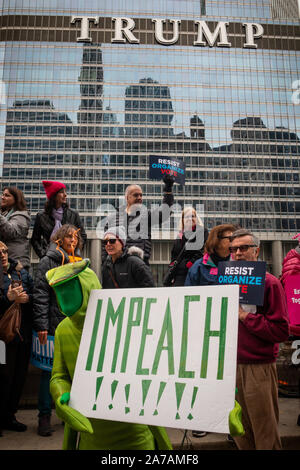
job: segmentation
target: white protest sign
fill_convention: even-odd
[[[229,432],[228,416],[234,405],[235,395],[239,286],[226,286],[185,287],[134,289],[96,290],[91,292],[72,385],[70,405],[87,417],[188,429],[225,433]]]

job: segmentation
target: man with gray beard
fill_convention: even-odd
[[[163,179],[164,184],[163,191],[164,194],[161,206],[152,210],[147,209],[142,203],[143,199],[143,193],[140,185],[132,184],[127,187],[125,192],[126,206],[121,207],[117,212],[110,215],[104,229],[104,233],[111,227],[124,227],[126,232],[126,247],[136,246],[144,251],[144,261],[148,266],[152,247],[151,238],[151,229],[154,224],[160,225],[170,217],[170,208],[174,202],[174,197],[172,191],[174,181],[174,177],[170,175],[165,175]],[[106,253],[104,249],[102,252],[102,262],[106,257]]]

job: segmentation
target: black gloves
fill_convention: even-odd
[[[163,177],[164,186],[163,191],[166,192],[172,192],[172,188],[175,180],[175,177],[173,175],[165,174]]]

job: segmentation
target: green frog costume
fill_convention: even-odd
[[[166,430],[162,427],[127,423],[97,419],[89,419],[68,405],[73,377],[82,333],[85,316],[91,290],[102,288],[96,275],[89,267],[89,260],[85,259],[81,261],[64,265],[47,272],[46,277],[49,284],[55,291],[59,308],[66,317],[58,326],[55,333],[54,359],[50,387],[50,391],[55,403],[57,416],[65,422],[63,449],[68,450],[72,449],[87,450],[168,450],[172,449]]]
[[[89,267],[90,261],[86,259],[81,261],[64,265],[47,272],[46,277],[49,284],[55,291],[59,308],[66,317],[58,326],[55,333],[54,360],[50,385],[50,390],[55,403],[57,416],[65,422],[63,449],[68,450],[75,449],[84,450],[171,450],[172,446],[166,431],[163,427],[119,422],[99,419],[89,419],[68,405],[73,377],[82,333],[85,316],[91,290],[102,288],[96,275]],[[232,436],[243,435],[244,431],[241,421],[241,407],[236,401],[235,406],[229,415],[229,428]]]

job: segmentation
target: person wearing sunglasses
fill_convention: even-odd
[[[189,270],[185,282],[185,286],[212,285],[218,284],[218,263],[221,261],[228,261],[230,257],[229,247],[230,243],[230,237],[236,228],[233,224],[222,224],[211,229],[204,246],[204,256],[197,260]]]
[[[193,264],[188,271],[187,274],[184,285],[187,286],[194,286],[213,285],[218,284],[218,263],[221,261],[228,261],[230,256],[229,247],[230,241],[230,237],[236,228],[233,224],[223,224],[214,227],[210,232],[204,246],[204,255]],[[192,433],[193,437],[198,438],[203,437],[207,434],[205,431],[195,430]]]
[[[15,260],[8,256],[9,252],[6,244],[0,241],[0,261],[3,273],[3,281],[1,301],[0,318],[9,307],[15,302],[20,305],[21,313],[21,318],[20,335],[17,334],[11,341],[6,344],[6,364],[0,364],[0,435],[2,430],[6,430],[18,432],[23,432],[27,430],[27,426],[16,419],[19,403],[26,379],[30,359],[32,335],[32,307],[33,281],[27,270],[23,268],[20,262]]]
[[[242,421],[245,431],[245,436],[233,437],[239,449],[244,450],[278,450],[282,448],[278,427],[279,412],[278,407],[278,386],[276,364],[276,359],[279,347],[279,343],[287,340],[289,335],[289,326],[287,308],[284,291],[280,282],[276,277],[267,272],[265,282],[264,302],[262,306],[239,305],[239,314],[237,361],[237,400],[242,408]],[[242,229],[233,232],[230,241],[230,250],[233,261],[258,261],[259,251],[259,239],[249,231]]]
[[[111,227],[104,235],[103,243],[107,256],[102,267],[102,288],[106,289],[144,287],[154,287],[154,280],[150,269],[142,259],[143,253],[138,247],[130,247],[129,250],[126,246],[126,235],[123,227]]]

